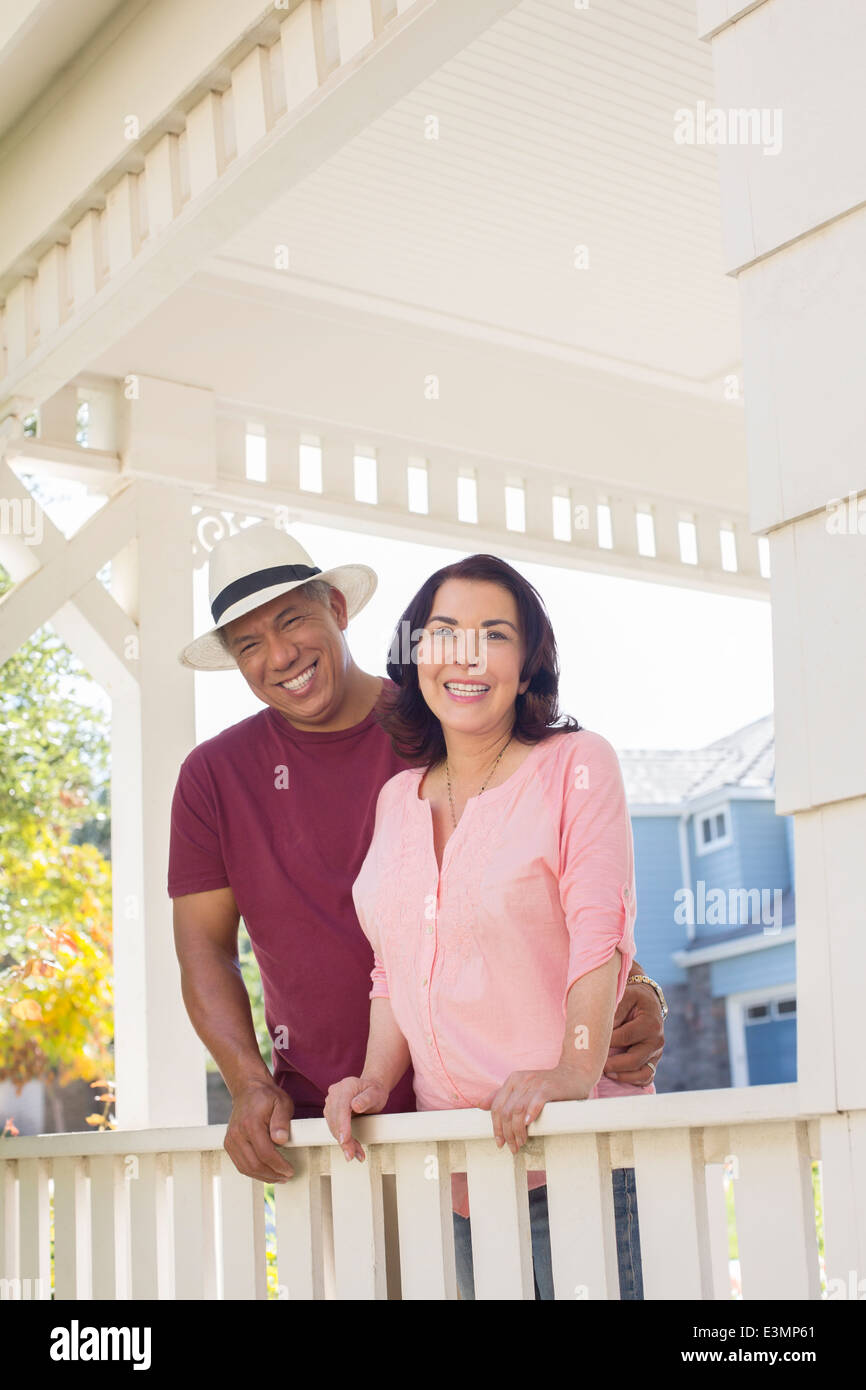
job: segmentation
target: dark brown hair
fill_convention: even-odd
[[[420,690],[417,667],[400,638],[418,633],[426,625],[438,587],[451,579],[476,580],[496,583],[512,594],[518,609],[520,631],[526,651],[519,681],[530,680],[525,694],[517,694],[513,737],[531,745],[558,733],[578,731],[582,726],[569,716],[560,714],[558,703],[559,660],[551,622],[543,602],[535,587],[508,563],[493,555],[476,554],[438,570],[426,580],[404,611],[394,630],[386,671],[399,690],[385,696],[377,716],[397,755],[410,764],[431,766],[445,757],[446,746],[441,724],[426,703]]]

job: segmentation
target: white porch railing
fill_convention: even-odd
[[[549,1104],[517,1159],[494,1145],[488,1114],[472,1110],[369,1117],[356,1124],[368,1160],[348,1164],[321,1120],[295,1121],[287,1148],[297,1176],[274,1190],[278,1297],[293,1299],[456,1298],[449,1173],[468,1173],[477,1299],[525,1299],[533,1296],[525,1168],[546,1168],[556,1298],[619,1298],[610,1169],[635,1167],[645,1299],[730,1299],[728,1216],[723,1189],[724,1165],[732,1175],[743,1298],[801,1299],[822,1297],[811,1163],[821,1159],[826,1278],[856,1286],[862,1212],[856,1189],[857,1153],[866,1132],[866,1114],[800,1115],[793,1085]],[[267,1297],[264,1185],[239,1175],[222,1148],[224,1126],[75,1134],[0,1140],[0,1269],[3,1297],[52,1297],[60,1299],[251,1299]]]

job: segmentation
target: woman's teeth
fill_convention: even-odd
[[[296,678],[281,683],[283,687],[294,692],[302,689],[309,683],[312,678],[317,665],[317,660]]]
[[[477,694],[484,693],[490,689],[485,685],[457,683],[455,682],[446,682],[446,689],[457,694]]]

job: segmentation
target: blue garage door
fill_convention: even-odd
[[[750,1006],[746,1009],[745,1030],[749,1085],[796,1082],[796,1005],[794,999],[783,999]]]

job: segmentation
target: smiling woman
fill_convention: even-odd
[[[450,666],[448,684],[486,684],[504,660],[513,670],[513,732],[515,740],[533,743],[559,732],[580,729],[578,721],[560,715],[558,702],[559,662],[552,626],[543,602],[535,587],[506,562],[492,555],[476,554],[438,570],[421,587],[398,621],[386,671],[399,690],[382,722],[400,755],[410,762],[439,762],[446,753],[442,722],[423,694],[420,680],[425,667]],[[480,600],[485,598],[492,611],[458,614],[450,612],[457,602],[453,583],[467,581]],[[421,632],[420,641],[410,653],[398,652],[396,633]],[[468,699],[459,689],[448,692],[455,704]],[[480,699],[487,698],[487,690],[471,693]],[[498,650],[502,645],[508,653],[507,659]],[[450,606],[444,604],[450,595],[455,595]],[[518,650],[522,658],[515,667]]]
[[[418,1110],[475,1107],[489,1111],[496,1144],[517,1154],[547,1102],[652,1091],[652,1069],[642,1087],[602,1079],[617,1006],[623,1001],[634,956],[634,855],[623,779],[615,751],[606,739],[558,712],[558,656],[551,624],[538,592],[512,566],[492,555],[475,555],[437,571],[423,584],[397,625],[418,635],[415,648],[398,661],[394,642],[387,672],[396,686],[378,715],[398,755],[414,765],[385,784],[378,798],[373,839],[352,891],[358,919],[374,950],[369,1039],[363,1072],[330,1086],[324,1114],[348,1161],[365,1155],[351,1133],[352,1115],[379,1111],[411,1059]],[[537,1298],[553,1298],[545,1171],[528,1172],[530,1220]],[[454,1174],[451,1194],[460,1298],[474,1298],[467,1178]],[[637,1259],[618,1211],[618,1236],[630,1262]]]

